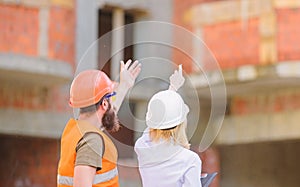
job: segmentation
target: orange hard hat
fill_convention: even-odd
[[[99,70],[85,70],[77,75],[74,79],[71,85],[70,92],[70,98],[69,103],[71,107],[76,108],[82,108],[90,106],[100,101],[100,100],[105,94],[113,92],[114,86],[115,85],[105,73]]]

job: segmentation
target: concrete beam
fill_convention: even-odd
[[[298,0],[274,0],[274,6],[277,8],[299,8],[300,6],[300,1]]]
[[[219,85],[225,82],[226,85],[227,95],[233,95],[245,93],[254,93],[259,90],[279,88],[280,87],[289,87],[300,86],[300,61],[287,61],[285,62],[279,62],[275,64],[267,65],[264,66],[252,65],[241,66],[231,70],[223,70],[222,75],[217,71],[206,72],[206,74],[195,73],[190,76],[190,80],[193,86],[198,89],[199,96],[210,97],[210,87]]]
[[[7,4],[18,5],[30,7],[35,7],[39,8],[42,7],[46,8],[44,7],[58,6],[66,8],[74,8],[75,4],[73,0],[0,0],[0,3]]]
[[[273,10],[266,13],[261,14],[259,21],[260,42],[259,43],[259,58],[260,64],[269,64],[277,62],[277,55],[277,30],[276,13],[274,7]]]
[[[77,25],[76,32],[76,65],[77,65],[76,69],[76,73],[80,72],[87,69],[98,69],[98,43],[96,43],[98,36],[98,11],[99,7],[97,5],[96,1],[76,0],[76,27]]]
[[[1,120],[0,125],[0,133],[15,135],[21,135],[38,137],[59,138],[68,119],[69,118],[67,114],[62,114],[45,111],[26,111],[10,109],[0,109],[0,116]]]
[[[296,140],[294,139],[300,140],[300,129],[299,122],[300,110],[297,111],[288,111],[280,113],[271,113],[259,114],[240,116],[234,116],[226,117],[223,123],[223,125],[215,143],[222,145],[227,145],[249,143],[253,143],[269,141]]]
[[[120,61],[123,60],[124,56],[122,50],[124,50],[125,33],[125,29],[120,27],[124,26],[125,20],[125,11],[119,8],[117,8],[113,10],[112,21],[112,30],[115,31],[111,33],[112,37],[111,46],[111,68],[110,73],[112,80],[117,80],[118,77],[119,79],[120,65]]]
[[[32,83],[40,84],[45,85],[50,85],[65,84],[69,82],[73,77],[73,73],[72,66],[65,62],[40,58],[32,57],[21,55],[2,53],[0,53],[0,78],[3,80],[11,80],[24,81]]]
[[[39,30],[38,47],[38,56],[46,58],[48,57],[48,39],[49,21],[49,8],[41,8],[39,12]]]
[[[54,5],[67,8],[73,8],[75,4],[75,1],[73,0],[50,0],[51,5]]]
[[[221,22],[225,22],[241,20],[244,18],[251,18],[258,17],[263,14],[267,14],[274,11],[276,7],[277,8],[300,8],[300,0],[262,0],[264,1],[258,0],[230,0],[228,1],[219,1],[206,3],[202,3],[193,7],[185,13],[184,18],[185,21],[195,26],[201,25],[205,25],[216,24]],[[194,19],[196,18],[202,18],[200,19]]]
[[[203,3],[195,6],[186,12],[184,16],[184,20],[189,23],[195,26],[202,25],[207,25],[225,22],[233,21],[242,20],[244,16],[242,10],[246,11],[247,15],[247,18],[252,18],[260,16],[261,14],[271,12],[273,8],[272,1],[268,0],[260,1],[262,0],[248,0],[244,1],[236,0],[232,0],[228,1],[220,1],[209,3]]]
[[[137,10],[141,10],[143,11],[148,9],[148,4],[150,3],[146,1],[134,0],[129,0],[125,1],[121,0],[96,0],[97,5],[98,7],[102,7],[106,6],[108,7],[112,7],[116,8],[117,7],[125,10],[129,10],[133,9]]]

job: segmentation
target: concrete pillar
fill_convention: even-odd
[[[96,1],[76,0],[76,26],[77,24],[76,31],[76,60],[77,66],[76,68],[78,73],[86,69],[98,69],[98,46],[96,42],[98,38],[98,9]]]
[[[120,51],[124,49],[124,28],[120,29],[124,24],[125,20],[124,19],[124,12],[122,9],[118,8],[117,8],[113,10],[112,21],[112,30],[113,30],[112,34],[112,38],[111,55],[112,55],[111,62],[111,76],[112,80],[116,80],[118,78],[120,69],[120,61],[123,60],[124,56],[123,51]]]
[[[195,35],[199,37],[199,40],[193,40],[193,44],[192,42],[193,48],[192,47],[193,53],[193,57],[195,61],[196,62],[191,65],[194,67],[192,67],[194,71],[199,72],[197,71],[201,71],[204,66],[203,57],[205,55],[203,47],[204,47],[204,45],[201,40],[202,40],[203,36],[203,33],[201,27],[197,27],[195,30]],[[200,67],[201,69],[201,70],[199,69]]]
[[[41,57],[47,58],[48,56],[48,36],[49,18],[49,8],[47,7],[41,7],[39,13],[39,32],[38,49],[38,55]]]

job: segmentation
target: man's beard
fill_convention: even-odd
[[[111,104],[112,103],[108,103],[108,108],[106,112],[104,114],[102,118],[102,124],[105,129],[109,132],[116,132],[118,131],[120,127],[120,123],[118,118]]]

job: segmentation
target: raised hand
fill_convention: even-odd
[[[169,81],[170,79],[170,83],[169,90],[173,90],[176,91],[184,84],[185,80],[185,79],[182,74],[182,65],[179,65],[179,69],[174,71],[174,73],[170,76]]]
[[[131,61],[133,60],[128,60],[125,65],[124,61],[121,61],[120,63],[121,68],[120,69],[120,82],[115,91],[117,92],[116,97],[116,98],[113,102],[113,104],[116,110],[117,113],[129,89],[134,85],[135,81],[141,70],[141,65],[137,60],[133,62]]]
[[[141,65],[136,59],[133,63],[131,59],[129,59],[124,65],[124,61],[121,61],[120,79],[120,84],[122,84],[126,86],[127,88],[131,88],[134,85],[135,81],[141,70]]]

